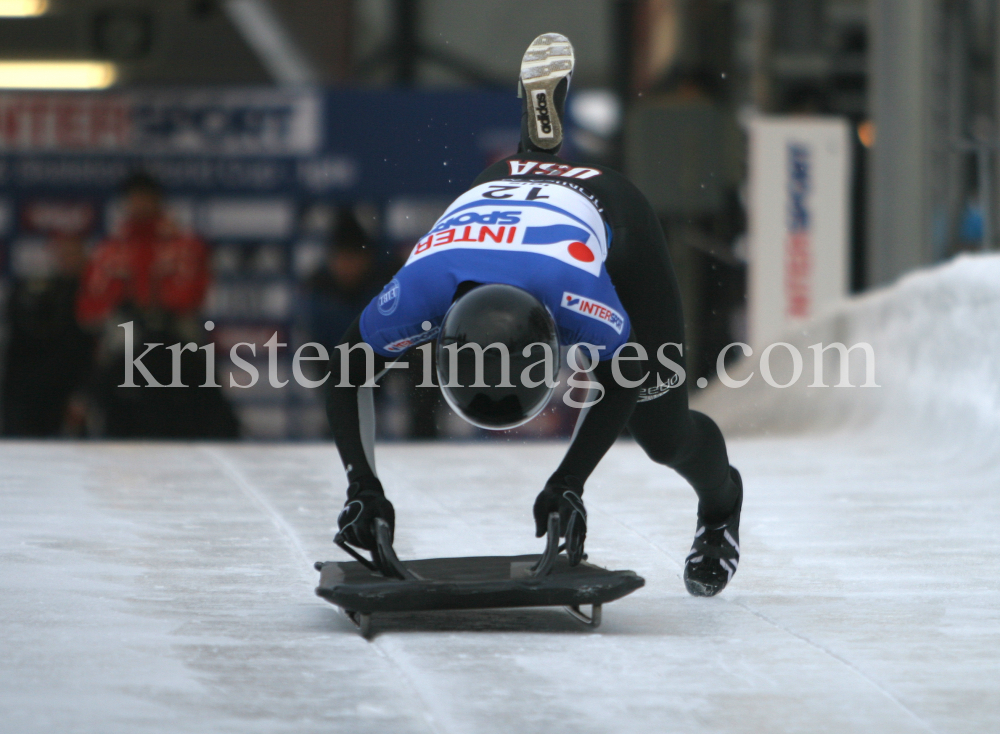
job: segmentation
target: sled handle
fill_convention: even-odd
[[[376,518],[373,523],[376,537],[376,550],[372,552],[372,560],[367,559],[347,544],[340,532],[334,537],[334,543],[371,571],[375,573],[379,573],[388,578],[396,578],[402,580],[412,580],[416,578],[410,571],[403,566],[396,555],[392,546],[391,530],[387,522],[380,518]]]
[[[343,538],[342,533],[337,533],[334,538],[334,543],[357,561],[370,570],[376,573],[380,572],[379,568],[370,560],[360,554],[347,544]]]
[[[402,580],[412,580],[416,578],[400,561],[394,551],[391,538],[392,536],[390,527],[386,521],[380,518],[374,520],[377,550],[373,556],[383,575],[396,577]]]
[[[542,577],[547,575],[552,571],[556,558],[560,552],[559,541],[559,533],[560,517],[557,511],[549,514],[547,532],[547,545],[544,553],[538,562],[528,570],[532,577]]]

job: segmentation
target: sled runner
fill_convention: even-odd
[[[644,580],[632,571],[610,571],[583,561],[572,568],[559,545],[559,515],[554,513],[549,516],[546,550],[540,555],[441,558],[400,562],[392,548],[389,526],[382,520],[375,520],[377,549],[370,561],[348,546],[338,533],[334,541],[357,561],[316,562],[315,567],[321,574],[316,594],[344,610],[366,639],[371,635],[371,618],[374,613],[444,610],[562,606],[576,619],[589,628],[597,628],[601,621],[602,605],[623,597],[644,585]],[[586,615],[579,607],[591,605],[591,615]]]

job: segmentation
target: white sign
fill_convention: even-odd
[[[778,339],[798,322],[804,321],[845,296],[848,289],[850,215],[849,190],[851,164],[850,129],[845,119],[829,117],[786,116],[754,118],[749,124],[749,336],[752,344],[760,347]]]

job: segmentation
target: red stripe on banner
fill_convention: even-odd
[[[810,289],[811,261],[811,241],[807,231],[790,233],[786,245],[785,272],[786,314],[791,317],[800,318],[808,317],[810,313],[811,297]]]

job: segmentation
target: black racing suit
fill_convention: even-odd
[[[701,501],[699,511],[703,517],[726,516],[735,506],[736,494],[732,489],[717,497],[728,485],[729,465],[724,438],[710,417],[689,409],[687,386],[679,383],[680,375],[657,359],[658,352],[684,370],[685,358],[676,345],[684,345],[684,321],[679,290],[660,222],[641,192],[619,172],[593,165],[601,173],[586,178],[538,175],[539,180],[561,181],[591,195],[612,232],[606,269],[632,324],[633,339],[644,347],[648,358],[643,368],[649,371],[628,422],[629,432],[652,460],[673,468],[692,484]],[[548,170],[572,174],[572,164],[545,152],[523,151],[486,169],[473,185],[504,178],[531,178],[538,166],[521,176],[511,176],[511,161],[533,161],[556,164]],[[580,433],[559,470],[585,479],[603,456],[578,445]],[[514,166],[523,171],[527,166]]]
[[[692,484],[699,498],[699,515],[708,522],[727,516],[736,505],[738,491],[730,479],[726,445],[718,426],[706,415],[689,409],[687,386],[681,382],[685,361],[680,345],[684,345],[684,323],[679,291],[661,225],[642,193],[620,173],[601,167],[590,167],[584,172],[556,156],[543,152],[523,151],[489,167],[475,180],[474,185],[510,178],[556,182],[574,188],[592,199],[612,231],[606,269],[632,324],[632,340],[644,346],[648,359],[644,362],[621,362],[623,376],[633,381],[648,373],[640,389],[623,387],[612,377],[610,361],[600,362],[591,375],[605,387],[604,399],[581,415],[571,447],[549,481],[563,484],[569,475],[583,484],[626,425],[636,441],[653,461],[673,468]],[[354,387],[330,388],[328,410],[332,432],[351,482],[373,475],[373,422],[369,420],[370,401],[357,386],[364,380],[365,358],[360,349],[350,352],[349,381]],[[362,340],[356,321],[340,343],[354,345]],[[331,386],[341,381],[339,353],[331,358]],[[389,360],[375,354],[375,375],[381,373]],[[678,365],[679,371],[663,365],[657,354]],[[549,164],[549,171],[539,171],[539,164]]]

